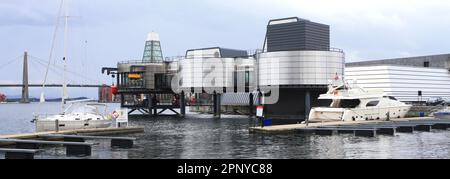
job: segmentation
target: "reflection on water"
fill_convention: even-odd
[[[133,120],[131,125],[143,125],[147,133],[143,134],[130,135],[138,138],[135,149],[110,149],[109,142],[104,140],[90,141],[97,144],[93,147],[93,156],[88,158],[115,159],[140,159],[144,158],[183,159],[228,159],[232,158],[245,159],[301,159],[305,158],[324,159],[397,158],[450,158],[450,131],[436,131],[429,133],[399,134],[395,137],[387,136],[381,136],[374,138],[355,137],[350,135],[330,136],[325,137],[308,135],[256,135],[248,133],[248,128],[253,122],[245,117],[225,116],[221,120],[211,119],[209,115],[203,115],[189,114],[187,119],[181,119],[169,117],[163,117],[156,119],[145,119]],[[30,121],[33,113],[38,109],[38,105],[34,104],[27,105],[9,104],[0,106],[0,134],[8,134],[26,132],[33,132],[34,126]],[[65,148],[48,148],[50,149],[37,156],[37,158],[65,158]],[[49,104],[39,107],[41,111],[58,112],[58,104]]]

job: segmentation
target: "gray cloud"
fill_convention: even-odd
[[[50,1],[42,1],[41,3],[37,3],[37,1],[28,1],[28,3],[21,1],[15,1],[5,0],[0,3],[0,26],[16,26],[20,25],[25,26],[49,26],[54,25],[56,17],[56,11],[57,7],[57,3],[49,4]]]

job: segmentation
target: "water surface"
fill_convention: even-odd
[[[413,134],[398,134],[394,136],[380,136],[373,138],[355,137],[351,135],[328,136],[296,135],[261,135],[249,134],[248,128],[255,123],[244,116],[224,116],[220,120],[212,119],[210,115],[201,115],[189,113],[187,119],[181,119],[174,117],[161,117],[157,119],[140,119],[132,120],[131,124],[145,127],[145,134],[129,135],[138,138],[135,148],[129,150],[111,149],[108,141],[89,141],[97,144],[93,148],[93,156],[87,158],[100,159],[181,159],[320,159],[374,159],[406,158],[431,159],[450,158],[450,131],[417,132]],[[44,105],[32,104],[0,104],[0,134],[10,134],[34,132],[34,125],[30,121],[37,111],[54,113],[60,111],[59,103],[49,103]],[[35,158],[52,158],[61,159],[65,158],[65,148],[49,148],[44,153],[40,154]],[[112,105],[112,109],[118,105]]]

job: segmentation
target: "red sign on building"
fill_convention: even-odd
[[[0,102],[6,102],[7,98],[6,95],[0,93]]]

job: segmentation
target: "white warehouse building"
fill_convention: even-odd
[[[367,89],[375,89],[384,90],[386,95],[394,97],[401,101],[408,102],[423,102],[433,98],[441,97],[444,98],[450,98],[450,54],[446,55],[441,55],[417,57],[373,61],[352,63],[348,63],[345,72],[346,79],[351,83],[354,81],[360,86]],[[421,93],[421,98],[418,94]]]

